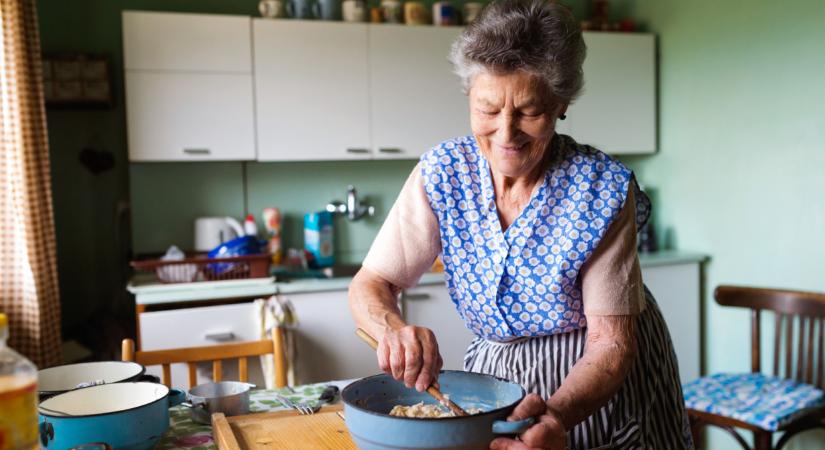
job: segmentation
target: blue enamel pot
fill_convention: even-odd
[[[127,382],[99,385],[75,390],[54,396],[39,404],[39,427],[41,448],[60,450],[70,449],[94,443],[102,443],[114,449],[133,450],[150,449],[169,427],[169,408],[182,402],[186,395],[183,391],[169,388],[161,384],[145,382]]]
[[[411,405],[421,402],[428,404],[438,404],[429,394],[406,388],[403,384],[384,374],[364,378],[349,385],[342,392],[347,427],[354,442],[362,450],[437,449],[464,450],[487,449],[494,438],[503,435],[514,435],[524,431],[535,421],[531,418],[520,421],[509,422],[505,420],[525,395],[524,389],[518,384],[494,376],[462,371],[442,371],[438,379],[440,390],[463,409],[478,408],[483,412],[463,417],[427,418],[411,418],[390,416],[389,412],[395,405]]]

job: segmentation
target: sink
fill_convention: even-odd
[[[320,271],[325,277],[330,278],[353,277],[361,268],[361,264],[344,264],[340,265],[334,265],[334,266],[322,269]]]
[[[320,269],[309,269],[305,271],[289,271],[282,267],[273,268],[272,273],[278,281],[291,281],[303,279],[319,279],[342,278],[351,278],[361,269],[361,264],[338,264],[331,267]]]

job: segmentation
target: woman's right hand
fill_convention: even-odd
[[[438,346],[435,336],[429,328],[408,325],[395,329],[389,329],[379,340],[377,351],[378,364],[382,371],[390,375],[396,380],[401,381],[409,388],[415,387],[419,392],[427,389],[431,384],[435,383],[443,362],[438,350]]]

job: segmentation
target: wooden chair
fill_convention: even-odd
[[[237,359],[238,365],[239,381],[248,382],[248,357],[272,354],[275,362],[274,387],[285,387],[287,380],[283,331],[280,327],[272,331],[271,339],[259,340],[198,347],[179,348],[149,351],[135,351],[135,342],[131,339],[123,339],[122,344],[122,360],[136,362],[145,366],[162,365],[162,383],[171,387],[171,363],[188,363],[188,379],[190,388],[197,384],[196,363],[201,362],[212,362],[213,374],[213,381],[221,381],[223,377],[222,370],[222,360],[229,359]]]
[[[778,377],[812,385],[821,390],[825,388],[825,294],[796,291],[729,286],[716,287],[714,295],[718,305],[749,308],[751,312],[751,374],[761,374],[760,329],[761,320],[760,315],[762,310],[772,311],[775,316],[775,336],[773,347],[772,375]],[[690,385],[712,377],[710,376],[685,384],[685,393],[694,441],[698,444],[700,431],[706,425],[716,426],[730,433],[744,449],[750,448],[735,428],[753,431],[755,450],[780,450],[792,436],[809,429],[825,427],[825,406],[812,406],[816,401],[811,401],[811,407],[804,408],[787,423],[779,422],[775,431],[751,422],[691,408],[698,403],[689,400]],[[801,386],[809,396],[803,398],[813,398],[819,394],[808,386]],[[772,438],[773,432],[782,433],[774,448]]]

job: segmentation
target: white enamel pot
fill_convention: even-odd
[[[70,391],[47,399],[39,404],[39,427],[41,448],[61,450],[85,446],[89,444],[105,444],[117,450],[146,450],[151,448],[169,427],[169,408],[182,402],[186,395],[184,391],[167,387],[161,384],[145,382],[124,382],[99,385]]]
[[[145,370],[143,366],[135,362],[119,361],[99,361],[55,366],[40,370],[38,374],[38,389],[41,401],[52,396],[80,388],[103,384],[131,381],[143,381]]]

